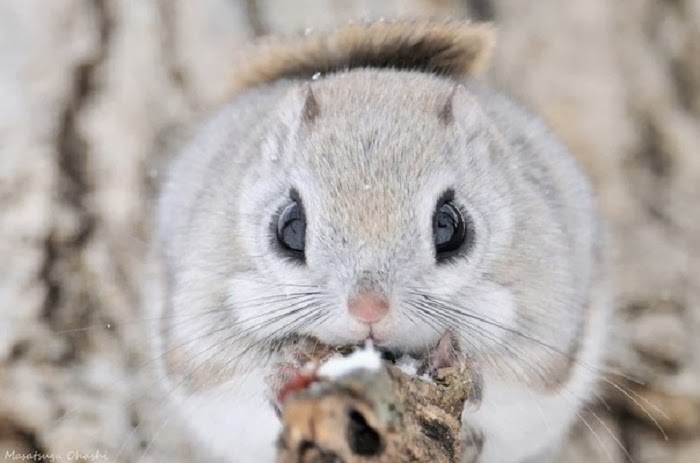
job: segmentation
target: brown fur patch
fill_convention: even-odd
[[[443,107],[439,110],[438,115],[439,120],[446,125],[452,124],[454,120],[454,114],[453,107],[455,94],[458,89],[457,84],[453,89]]]
[[[490,57],[494,39],[494,29],[487,23],[475,24],[464,21],[403,20],[399,21],[382,21],[345,25],[331,31],[294,37],[269,37],[261,40],[245,51],[241,60],[242,66],[236,73],[233,83],[233,91],[238,92],[247,88],[272,82],[285,77],[310,78],[317,73],[325,73],[362,67],[386,68],[423,71],[436,74],[458,77],[477,74],[486,67]]]
[[[311,123],[315,120],[319,113],[320,109],[317,101],[310,86],[307,86],[304,107],[302,114],[305,123]]]

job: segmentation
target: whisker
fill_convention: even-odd
[[[449,305],[451,302],[438,297],[422,293],[415,292],[414,295],[419,295],[435,304],[440,305],[453,312],[459,313],[465,316],[502,330],[532,342],[550,351],[582,366],[597,374],[613,374],[621,377],[631,382],[642,385],[639,381],[626,375],[621,372],[612,370],[608,368],[593,366],[562,351],[553,346],[548,344],[542,340],[526,334],[518,330],[505,326],[498,322],[483,315],[476,315],[472,310],[459,306],[458,309]]]
[[[273,323],[295,314],[309,306],[313,306],[313,303],[300,308],[288,310],[301,302],[297,301],[297,303],[287,307],[279,308],[271,312],[286,311],[281,315],[277,315],[260,323],[243,330],[235,332],[233,335],[216,342],[202,351],[199,352],[180,365],[181,368],[185,363],[189,363],[198,357],[216,347],[229,342],[232,340],[245,335],[250,335],[271,323]],[[189,372],[166,392],[158,403],[160,406],[172,394],[204,366],[207,362],[203,362]],[[252,349],[260,346],[256,343],[252,343],[242,350],[238,355],[234,356],[225,363],[224,368],[228,368],[232,362],[236,361],[246,354]],[[141,423],[133,428],[125,439],[119,450],[118,457],[122,452],[126,443],[126,439],[132,435],[141,427]],[[201,384],[190,393],[191,395],[196,393],[205,385]],[[258,318],[262,315],[270,315],[270,313],[256,315],[247,319]],[[230,324],[222,328],[226,329],[231,329],[232,325]],[[222,330],[220,328],[215,331]]]
[[[460,338],[472,348],[476,354],[477,352],[481,360],[489,363],[503,375],[504,375],[503,366],[507,367],[516,378],[521,376],[508,361],[500,362],[495,362],[490,353],[484,352],[480,349],[467,338]],[[422,315],[420,315],[422,320],[428,324],[434,317],[442,320],[445,326],[443,328],[440,332],[441,335],[448,327],[455,323],[447,319],[443,316],[432,311],[429,311],[424,308],[418,307],[414,307],[414,310],[418,310]],[[473,326],[461,326],[466,329],[467,329],[474,338],[478,340],[483,338],[483,333],[479,333],[477,327]]]
[[[606,377],[603,373],[608,373],[603,369],[594,367],[589,364],[564,353],[549,345],[542,343],[537,343],[549,348],[551,352],[564,356],[568,360],[573,362],[597,374],[599,378],[621,392],[633,402],[652,422],[662,435],[665,441],[669,440],[667,434],[659,422],[636,398],[644,402],[655,411],[659,413],[663,418],[668,419],[668,415],[653,403],[630,388],[624,387]],[[626,379],[629,378],[624,375],[619,375]],[[464,315],[471,318],[469,314]]]
[[[666,419],[670,419],[665,413],[647,399],[630,389],[629,392],[624,389],[619,385],[606,378],[601,378],[606,382],[622,393],[644,412],[646,416],[650,419],[655,426],[661,433],[665,441],[669,440],[667,435],[663,428],[655,417],[644,407],[637,401],[633,395],[635,395],[641,399]]]
[[[654,404],[644,397],[640,395],[633,390],[622,386],[607,378],[606,375],[613,374],[621,377],[633,383],[642,385],[642,383],[620,372],[609,371],[609,369],[593,366],[550,345],[539,339],[503,325],[485,316],[477,315],[463,307],[456,308],[448,305],[450,302],[438,297],[416,291],[412,291],[414,295],[421,296],[425,301],[429,301],[435,306],[431,306],[433,310],[437,307],[447,310],[457,316],[486,324],[502,330],[534,343],[544,348],[551,353],[561,356],[569,361],[589,370],[594,373],[601,379],[621,392],[635,404],[655,425],[666,441],[668,437],[665,431],[658,421],[635,397],[644,402],[666,419],[668,419],[667,415]],[[464,323],[463,326],[475,326],[475,323]]]
[[[312,303],[296,310],[297,314],[301,310],[308,310],[307,313],[303,313],[287,324],[283,332],[267,335],[257,343],[252,343],[240,353],[227,361],[222,367],[222,369],[228,369],[232,362],[237,360],[250,351],[254,347],[268,344],[273,338],[283,338],[289,334],[298,332],[299,328],[303,327],[307,320],[313,317],[318,317],[318,314],[312,309],[318,307],[319,303]],[[191,392],[191,394],[197,393],[201,386],[201,385]],[[294,310],[287,315],[293,315]],[[247,372],[246,376],[251,372]]]
[[[202,354],[209,351],[214,348],[230,342],[246,335],[250,335],[262,328],[267,327],[283,319],[296,314],[305,310],[309,307],[313,305],[313,302],[298,308],[298,304],[304,304],[308,301],[297,301],[296,303],[289,306],[277,309],[270,312],[285,312],[270,318],[264,320],[257,324],[242,330],[236,332],[232,335],[225,338],[193,356],[188,359],[188,363],[198,357]],[[254,318],[257,319],[265,315],[270,315],[270,313],[263,314],[259,314],[253,317],[249,317],[248,321]],[[225,328],[230,329],[232,325],[229,325]],[[190,373],[193,374],[197,369]]]
[[[588,407],[586,407],[586,410],[593,415],[596,419],[604,428],[616,444],[622,451],[625,455],[627,460],[631,463],[636,463],[634,459],[626,448],[615,434],[603,420],[592,410]]]
[[[157,438],[157,436],[161,433],[163,428],[167,425],[171,418],[167,418],[164,422],[158,429],[143,452],[141,457],[138,461],[142,461],[144,457],[150,449]],[[332,315],[330,311],[326,311],[326,313],[320,316],[317,316],[315,320],[312,321],[312,323],[322,323],[326,320]],[[195,391],[191,392],[191,395],[196,394],[200,388],[198,387]],[[297,329],[293,327],[289,331],[294,331]],[[245,379],[250,372],[244,374],[247,375],[242,379]],[[243,353],[240,354],[243,355]]]
[[[238,320],[234,322],[220,326],[201,335],[189,338],[185,341],[155,356],[149,356],[149,360],[135,366],[134,371],[137,372],[142,371],[154,363],[160,360],[169,354],[180,348],[192,343],[196,342],[220,332],[228,330],[240,324],[249,322],[250,321],[272,313],[284,311],[287,307],[282,307],[275,310],[253,316],[246,319]],[[71,417],[80,407],[76,406],[66,412],[53,422],[57,424]],[[227,308],[225,309],[218,309],[211,311],[216,313],[232,310]],[[163,380],[165,378],[156,378],[153,383]]]
[[[537,370],[519,354],[513,351],[513,347],[506,344],[500,340],[495,338],[489,333],[485,331],[476,325],[463,323],[458,319],[452,315],[447,314],[440,312],[438,308],[426,305],[422,310],[432,309],[427,316],[440,317],[460,326],[462,328],[469,330],[472,336],[476,336],[480,338],[489,340],[497,344],[521,361],[522,365],[531,368],[533,373],[543,381],[547,381],[542,372]],[[490,354],[489,355],[490,364],[502,371],[502,365],[505,364],[516,378],[522,378],[522,373],[517,372],[514,367],[509,361],[499,362],[494,362]],[[469,343],[476,352],[480,350],[475,345],[470,343],[467,339],[463,339]],[[482,357],[485,354],[481,353]]]
[[[612,463],[614,463],[614,459],[608,450],[603,443],[599,435],[588,422],[581,414],[580,412],[576,411],[576,414],[578,417],[588,429],[594,437],[600,447],[606,455],[608,460]]]
[[[183,312],[176,314],[164,315],[151,317],[135,318],[124,321],[105,322],[88,326],[55,331],[58,335],[75,333],[98,329],[109,329],[126,326],[137,325],[147,322],[180,318],[194,318],[202,316],[227,312],[232,312],[231,308],[222,308],[199,311]],[[316,290],[315,292],[303,292],[266,295],[247,300],[237,301],[237,304],[246,304],[256,302],[257,304],[246,306],[246,308],[259,306],[304,296],[309,296],[322,294]]]
[[[161,353],[139,367],[139,368],[143,368],[163,358],[167,355],[187,345],[205,338],[216,334],[220,332],[229,330],[233,327],[248,323],[253,320],[255,320],[288,310],[290,306],[284,306],[265,312],[254,315],[244,319],[235,320],[234,322],[225,324],[203,334],[203,335],[190,338],[183,342],[176,345]],[[306,302],[313,298],[309,296],[301,297],[291,306],[292,307],[297,304]],[[263,320],[263,324],[268,322]]]

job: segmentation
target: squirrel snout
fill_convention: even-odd
[[[385,317],[389,311],[389,303],[386,297],[373,293],[361,293],[349,299],[348,306],[348,310],[351,316],[363,323],[371,324],[379,321]]]

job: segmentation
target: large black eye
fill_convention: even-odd
[[[277,223],[277,239],[282,248],[296,258],[303,260],[305,247],[305,223],[303,211],[301,203],[298,199],[294,199],[290,204],[283,209],[278,218]]]
[[[434,240],[438,261],[449,257],[459,250],[462,245],[465,241],[467,234],[467,225],[459,209],[453,204],[451,200],[442,200],[438,205],[435,212],[434,221]]]

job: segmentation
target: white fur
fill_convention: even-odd
[[[201,393],[188,396],[178,396],[177,400],[183,419],[198,440],[205,443],[216,456],[233,463],[271,463],[275,461],[276,449],[276,442],[281,426],[271,407],[265,394],[266,387],[263,380],[264,371],[251,371],[249,375],[225,383]]]
[[[607,311],[599,310],[590,321],[590,336],[585,340],[569,381],[555,394],[535,392],[520,383],[502,381],[498,372],[485,372],[482,406],[473,414],[466,408],[463,418],[466,425],[482,432],[485,438],[483,449],[479,463],[507,463],[527,461],[537,462],[556,453],[574,422],[583,419],[579,411],[597,392],[604,343],[606,336]],[[470,438],[468,431],[465,436],[467,444]]]

